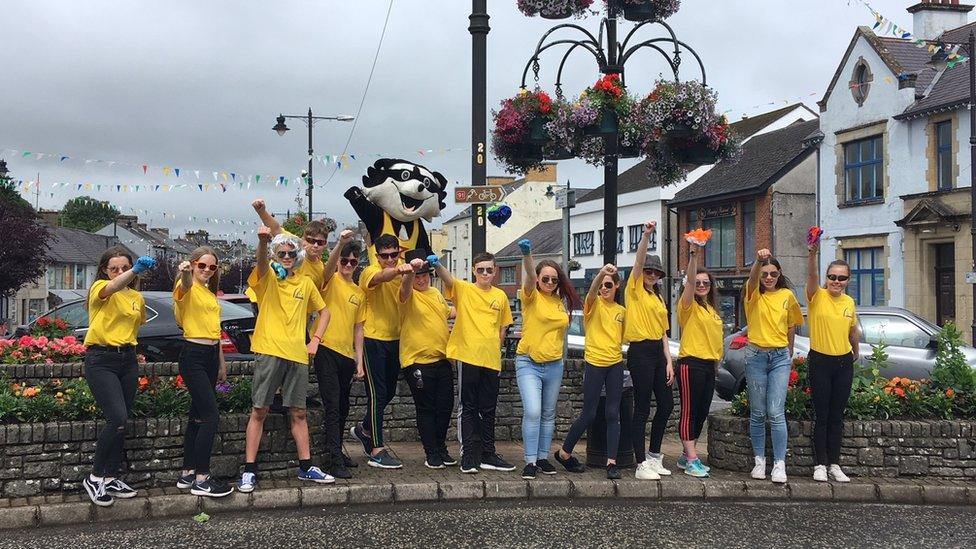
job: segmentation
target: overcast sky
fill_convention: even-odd
[[[144,212],[139,218],[180,231],[205,226],[204,217],[254,222],[250,201],[263,196],[274,212],[295,208],[296,186],[276,188],[267,176],[295,178],[307,160],[305,124],[289,120],[292,131],[281,137],[271,130],[278,113],[303,114],[310,106],[317,115],[357,113],[389,4],[388,0],[247,2],[208,0],[129,1],[4,0],[0,65],[0,151],[16,179],[33,180],[40,174],[40,207],[57,208],[73,196],[86,194]],[[347,152],[361,156],[333,175],[333,166],[315,165],[315,207],[345,224],[356,217],[341,193],[359,182],[374,152],[421,162],[465,186],[470,180],[470,153],[464,151],[417,154],[418,149],[467,149],[470,145],[471,40],[467,28],[471,4],[465,0],[395,0],[373,79]],[[708,84],[719,92],[720,107],[734,119],[774,108],[767,103],[803,100],[814,109],[858,25],[870,25],[874,19],[858,0],[683,0],[681,11],[669,21],[680,38],[697,49],[706,64]],[[515,0],[489,0],[489,109],[516,92],[524,63],[551,22],[519,14]],[[314,131],[316,154],[341,153],[353,127],[349,122],[320,122]],[[628,85],[643,95],[665,67],[648,52],[627,64]],[[565,90],[574,95],[598,77],[592,59],[581,53],[568,64]],[[559,178],[582,188],[601,184],[603,172],[575,160],[559,163]],[[213,185],[212,171],[263,176],[250,189],[229,185],[227,192],[196,190],[196,169],[202,183]],[[910,0],[871,0],[874,8],[911,30]],[[114,192],[115,185],[190,185],[170,192]],[[222,223],[210,226],[211,233],[249,232],[255,227]],[[557,56],[543,62],[542,85],[551,89]],[[38,161],[2,149],[52,154]],[[77,183],[103,184],[102,191],[77,191]],[[181,168],[181,177],[163,176],[162,167]],[[599,18],[590,17],[581,22],[595,31]],[[682,78],[698,78],[687,62]],[[488,175],[502,175],[492,159]],[[443,220],[459,211],[450,203]],[[85,163],[86,158],[120,164]]]

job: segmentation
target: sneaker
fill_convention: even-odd
[[[348,479],[352,478],[350,471],[346,468],[344,464],[341,463],[334,465],[330,468],[330,474],[336,479]]]
[[[686,462],[686,467],[684,468],[685,474],[699,478],[704,478],[709,476],[709,473],[699,459],[694,459]]]
[[[521,478],[529,480],[535,479],[537,475],[538,467],[536,464],[526,464],[521,473]]]
[[[357,424],[350,428],[350,434],[362,444],[365,457],[370,458],[374,448],[371,439],[365,435],[360,425]]]
[[[774,461],[774,462],[770,476],[772,482],[780,484],[783,484],[787,482],[787,476],[786,472],[785,461],[781,460]]]
[[[335,478],[332,476],[323,472],[319,467],[311,466],[306,470],[298,469],[298,479],[303,480],[310,481],[322,484],[329,484],[335,482]]]
[[[766,474],[765,472],[766,462],[766,458],[757,456],[754,458],[755,464],[750,474],[753,479],[761,480],[765,479]]]
[[[554,454],[554,458],[569,472],[576,473],[582,473],[586,470],[585,466],[576,459],[575,456],[570,455],[570,457],[566,459],[561,458],[559,450]]]
[[[105,482],[94,481],[87,475],[83,480],[83,486],[93,503],[98,506],[105,507],[111,506],[114,502],[114,498],[105,492]]]
[[[651,467],[649,460],[646,460],[638,464],[635,476],[635,478],[639,480],[660,480],[661,476],[655,471]]]
[[[659,455],[656,457],[652,456],[647,458],[644,463],[648,464],[649,468],[660,476],[668,476],[672,474],[671,471],[663,466],[663,455]]]
[[[539,471],[544,474],[549,475],[555,475],[557,472],[556,468],[545,458],[536,460],[536,465]]]
[[[402,463],[391,455],[385,450],[383,450],[379,453],[370,457],[367,463],[369,466],[386,469],[397,469],[402,468]]]
[[[219,498],[229,495],[233,492],[233,488],[226,483],[209,476],[205,481],[195,481],[192,486],[190,491],[191,495]]]
[[[242,475],[238,485],[238,491],[244,493],[248,493],[253,492],[257,484],[256,474],[249,472],[244,472]]]
[[[831,464],[828,470],[829,474],[834,480],[838,482],[845,483],[850,482],[850,478],[846,475],[838,464]]]
[[[179,489],[190,489],[195,481],[195,474],[189,474],[178,477],[180,478],[177,480],[176,487]]]
[[[478,467],[478,462],[471,458],[462,455],[461,468],[460,467],[461,473],[470,474],[474,474],[479,472]]]
[[[480,463],[480,468],[488,470],[507,471],[514,471],[516,467],[508,462],[506,462],[498,453],[491,454],[482,456]]]
[[[344,451],[342,457],[343,465],[347,468],[353,468],[358,467],[358,463],[352,460],[352,458],[346,455]]]
[[[111,481],[104,484],[104,488],[106,494],[112,497],[122,499],[129,499],[137,496],[137,491],[129,486],[118,478],[116,478]]]
[[[439,453],[434,454],[428,454],[425,460],[425,466],[431,469],[441,469],[445,468],[445,464]]]
[[[450,455],[446,448],[441,450],[440,457],[445,466],[454,466],[458,465],[458,461],[454,457]]]
[[[614,463],[615,464],[608,464],[606,467],[606,475],[607,479],[615,480],[622,478],[621,472],[618,466]]]
[[[686,467],[689,462],[686,455],[682,454],[677,461],[677,467],[680,469],[686,469]],[[700,465],[705,469],[706,472],[710,472],[710,467],[703,464]]]
[[[827,482],[828,480],[827,468],[823,465],[817,465],[814,467],[813,478],[814,480],[820,482]]]

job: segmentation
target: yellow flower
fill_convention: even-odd
[[[55,396],[60,399],[61,398],[63,398],[64,394],[61,392],[57,392]]]

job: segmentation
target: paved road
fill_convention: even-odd
[[[976,547],[976,509],[956,507],[819,504],[594,502],[579,501],[562,504],[538,501],[517,503],[487,502],[454,505],[442,504],[382,506],[364,513],[362,508],[349,507],[311,512],[254,512],[244,515],[216,516],[201,526],[189,519],[110,525],[100,524],[54,529],[3,532],[0,547],[68,547],[75,549],[119,547],[355,547],[699,547],[969,547]]]

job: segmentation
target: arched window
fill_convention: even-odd
[[[854,99],[858,106],[863,105],[869,93],[871,84],[873,80],[873,76],[867,62],[861,57],[855,66],[850,83],[851,92]]]

